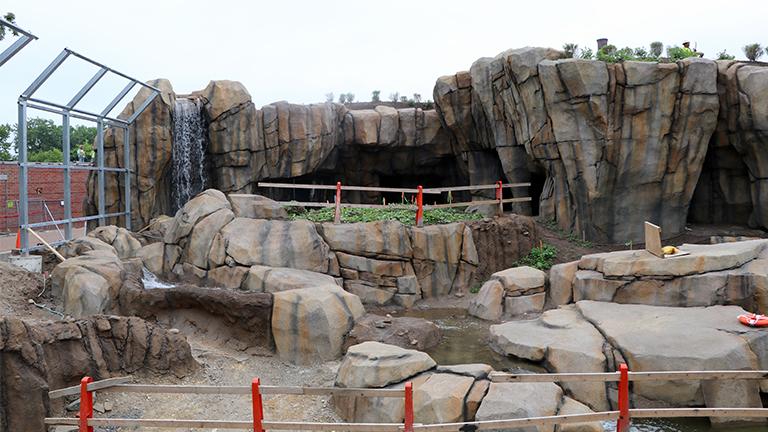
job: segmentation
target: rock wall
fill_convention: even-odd
[[[649,220],[662,226],[665,237],[681,233],[691,208],[691,221],[742,223],[768,228],[765,179],[768,162],[760,150],[767,144],[764,92],[768,71],[764,64],[688,59],[674,63],[625,62],[616,64],[563,58],[559,51],[542,48],[524,48],[506,51],[493,58],[480,58],[466,71],[439,78],[434,88],[435,110],[381,106],[353,111],[336,103],[300,105],[278,102],[257,109],[246,89],[236,81],[213,81],[203,90],[184,97],[200,98],[208,121],[211,186],[228,193],[267,193],[274,198],[333,199],[318,191],[258,190],[256,184],[262,180],[331,183],[339,180],[347,184],[371,186],[439,186],[492,183],[500,178],[512,182],[531,182],[533,186],[511,189],[512,196],[533,196],[534,203],[515,203],[510,209],[521,214],[538,214],[556,221],[561,228],[594,241],[618,243],[642,240],[642,221]],[[137,169],[134,220],[137,226],[146,224],[152,216],[169,212],[167,172],[173,116],[173,92],[167,80],[157,82],[165,91],[132,129],[132,142]],[[108,175],[108,211],[115,211],[120,205],[120,182]],[[120,164],[122,137],[108,133],[106,158]],[[344,196],[355,203],[380,201],[380,195],[352,192]],[[95,211],[94,181],[89,182],[89,213]],[[487,190],[455,197],[465,199],[486,197]],[[124,112],[132,112],[133,102]]]
[[[83,376],[88,375],[96,380],[143,371],[165,374],[170,373],[180,377],[193,372],[198,366],[184,337],[167,331],[137,318],[110,316],[95,316],[76,321],[38,322],[26,321],[8,317],[0,319],[0,414],[0,432],[36,432],[47,430],[42,420],[49,414],[52,404],[61,402],[49,400],[47,391],[77,384]]]

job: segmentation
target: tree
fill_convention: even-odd
[[[590,48],[585,48],[580,51],[580,58],[583,59],[592,59],[594,54],[592,49]]]
[[[565,43],[562,48],[564,52],[566,58],[574,58],[578,49],[578,45],[574,43]]]
[[[655,41],[650,44],[650,53],[651,57],[656,58],[660,57],[662,53],[663,50],[663,46],[662,42],[656,41]]]
[[[8,161],[13,160],[13,156],[11,154],[11,148],[13,144],[12,140],[10,138],[12,127],[7,124],[0,124],[0,160],[4,161]]]
[[[390,101],[394,103],[398,101],[400,97],[399,94],[399,92],[393,92],[395,93],[390,93],[389,97]]]
[[[353,103],[355,98],[355,96],[352,92],[346,94],[346,98],[348,103]]]
[[[380,102],[380,95],[381,91],[379,90],[374,90],[372,93],[372,102]]]
[[[413,101],[418,104],[419,103],[421,103],[422,98],[420,94],[418,93],[414,93],[413,96]]]
[[[51,119],[35,118],[30,118],[27,122],[27,149],[28,153],[32,153],[39,152],[61,147],[62,133],[61,126],[56,125]],[[18,124],[13,128],[16,135],[16,143],[18,148],[19,133],[18,132]]]
[[[339,102],[340,104],[344,104],[346,103],[346,99],[347,95],[343,93],[339,95],[338,103]]]
[[[70,128],[70,160],[77,160],[77,150],[80,145],[83,145],[86,156],[86,160],[90,159],[89,155],[91,155],[97,132],[96,128],[83,125],[80,125]]]
[[[762,56],[763,52],[763,48],[759,43],[755,43],[744,46],[743,49],[745,55],[749,60],[753,62]]]
[[[718,60],[734,60],[736,56],[728,54],[726,50],[724,50],[718,53]]]
[[[408,101],[408,100],[407,96],[401,96],[400,98],[400,102],[405,103],[409,102]]]
[[[11,12],[7,12],[3,17],[5,20],[13,24],[15,24],[15,14]],[[0,41],[1,41],[5,38],[6,34],[6,27],[2,25],[0,25]],[[18,36],[18,32],[12,29],[10,29],[11,34],[14,36]]]
[[[326,102],[331,103],[334,101],[334,93],[332,92],[325,94]]]

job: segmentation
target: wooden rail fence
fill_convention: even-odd
[[[420,185],[414,188],[367,187],[361,186],[347,186],[338,181],[336,185],[323,185],[259,182],[257,187],[288,189],[335,190],[334,203],[286,201],[280,201],[279,203],[286,206],[321,207],[335,207],[334,223],[341,223],[341,208],[381,208],[387,206],[378,204],[359,204],[341,203],[341,197],[342,191],[390,192],[415,194],[415,204],[411,205],[403,204],[403,208],[416,210],[416,226],[423,226],[423,213],[425,209],[466,207],[472,205],[498,205],[498,215],[503,214],[503,204],[510,203],[531,201],[531,197],[503,198],[503,189],[508,188],[529,187],[532,183],[512,183],[504,184],[501,180],[492,185],[479,185],[433,188],[424,188]],[[423,205],[423,194],[429,194],[436,195],[461,191],[476,191],[479,190],[495,190],[495,199],[475,201],[427,205]]]
[[[79,418],[45,418],[45,424],[78,426],[80,432],[93,432],[93,427],[215,428],[222,429],[251,429],[257,432],[268,430],[342,431],[355,432],[459,432],[556,425],[617,421],[616,432],[629,432],[630,418],[732,417],[743,418],[768,418],[768,408],[685,408],[629,409],[629,382],[638,381],[750,379],[768,380],[768,371],[682,371],[630,372],[623,363],[618,372],[594,373],[515,374],[495,372],[490,374],[489,379],[495,383],[524,382],[619,382],[618,411],[537,417],[436,424],[414,424],[413,385],[408,381],[402,389],[270,386],[262,386],[258,377],[248,386],[172,385],[154,385],[128,384],[132,377],[111,378],[95,382],[89,377],[84,377],[79,385],[49,392],[50,399],[80,394]],[[94,391],[122,393],[145,393],[229,395],[251,395],[253,419],[249,421],[217,420],[171,419],[93,418]],[[269,421],[264,419],[262,395],[326,395],[393,398],[404,398],[405,415],[403,423],[335,423],[284,421]]]

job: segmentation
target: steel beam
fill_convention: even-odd
[[[124,191],[125,199],[124,197],[125,206],[124,204],[125,216],[125,228],[130,231],[131,229],[131,184],[132,178],[130,168],[131,164],[130,155],[130,132],[128,128],[125,128],[123,135],[124,163],[124,167],[126,170],[124,174]]]
[[[149,105],[159,94],[159,90],[154,92],[144,100],[144,101],[139,107],[129,118],[127,122],[131,125],[136,119]]]
[[[63,50],[51,63],[33,82],[21,95],[22,98],[30,98],[43,84],[61,65],[68,57],[70,54],[67,50]]]
[[[16,54],[34,39],[31,36],[23,35],[18,39],[10,46],[3,51],[0,55],[0,67],[2,66]]]
[[[96,120],[92,121],[105,120],[111,120],[109,121],[125,124],[129,124],[127,121],[115,118],[109,117],[105,117],[98,114],[83,110],[75,108],[70,108],[65,105],[60,104],[36,98],[28,97],[30,98],[23,98],[31,102],[52,106],[60,109],[94,117]]]
[[[13,32],[20,33],[25,36],[32,38],[36,40],[38,37],[31,33],[2,18],[0,18],[0,25],[10,28]]]
[[[63,115],[69,113],[70,118],[76,118],[89,121],[94,122],[98,121],[98,118],[93,117],[71,112],[64,109],[37,104],[35,103],[27,102],[27,107],[30,108],[52,113],[57,114]],[[111,127],[123,128],[123,129],[127,127],[127,124],[121,123],[116,123],[110,120],[105,120],[104,123]]]
[[[130,81],[123,89],[110,103],[101,113],[102,116],[107,116],[115,107],[133,88],[136,84],[136,81]]]
[[[106,208],[105,197],[105,182],[104,159],[104,124],[102,120],[97,121],[97,166],[98,170],[97,175],[98,204],[99,226],[103,226],[105,223],[105,219],[104,214],[106,213],[105,206]]]
[[[27,185],[28,181],[27,154],[27,117],[26,113],[27,109],[25,101],[19,101],[18,108],[18,125],[17,129],[19,148],[18,150],[19,154],[19,203],[18,207],[19,221],[20,247],[25,255],[29,245],[28,233],[26,229],[29,222],[28,217],[28,194]]]
[[[68,104],[66,104],[67,109],[72,109],[78,103],[82,100],[82,99],[98,82],[108,71],[107,69],[102,67],[81,89],[72,99]]]
[[[70,118],[68,112],[62,116],[62,138],[63,166],[64,168],[63,173],[64,177],[63,182],[64,200],[64,219],[68,221],[65,226],[65,240],[72,240],[73,225],[71,221],[72,216],[71,203],[71,193],[70,152]]]
[[[148,84],[142,82],[134,78],[123,73],[108,67],[101,63],[91,59],[68,48],[65,48],[65,52],[66,51],[74,56],[79,58],[92,64],[99,67],[104,68],[113,73],[124,78],[135,82],[151,90],[159,92],[160,90],[155,87]]]

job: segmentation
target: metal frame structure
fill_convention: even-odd
[[[20,96],[18,101],[19,165],[19,217],[21,252],[26,253],[29,249],[29,240],[28,229],[54,225],[65,225],[65,240],[72,239],[73,223],[98,219],[100,226],[104,225],[106,218],[124,216],[126,229],[131,229],[131,203],[130,136],[129,127],[159,94],[160,90],[104,65],[66,47]],[[30,224],[28,217],[28,171],[30,167],[62,169],[64,174],[64,219]],[[27,112],[29,108],[62,115],[62,151],[64,155],[63,164],[32,164],[28,163],[27,144]],[[79,59],[100,68],[67,103],[53,102],[34,97],[35,93],[70,56]],[[74,169],[83,169],[91,171],[97,171],[98,211],[96,215],[76,218],[72,218],[70,172]],[[95,122],[97,127],[96,148],[96,166],[72,166],[70,162],[70,118],[75,118]],[[77,105],[96,84],[109,72],[130,81],[126,85],[99,114],[76,108]],[[124,168],[104,167],[104,141],[105,125],[123,130],[123,150]],[[105,172],[124,173],[124,211],[107,214],[105,200]],[[109,114],[136,85],[146,88],[151,92],[127,120],[109,116]]]
[[[19,33],[19,38],[10,46],[0,53],[0,67],[2,66],[16,54],[32,41],[38,39],[35,35],[18,27],[15,25],[1,18],[0,19],[0,26],[2,26],[10,29],[15,33]]]

